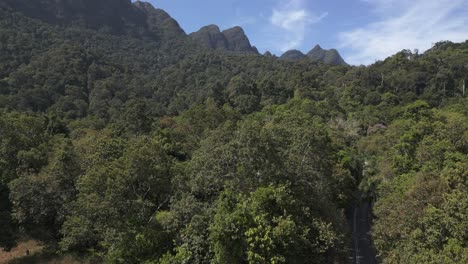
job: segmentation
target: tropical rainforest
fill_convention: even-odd
[[[40,240],[50,257],[71,256],[83,263],[227,263],[349,263],[353,256],[353,210],[365,201],[372,205],[370,234],[376,263],[468,263],[468,104],[466,85],[468,78],[468,43],[439,42],[422,54],[416,51],[405,50],[369,66],[350,66],[344,62],[336,51],[324,51],[318,46],[307,55],[278,58],[270,54],[259,55],[239,27],[222,32],[215,25],[188,36],[167,13],[142,2],[99,0],[52,1],[0,0],[0,248],[7,252],[26,239]]]

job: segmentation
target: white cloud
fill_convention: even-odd
[[[370,4],[380,19],[363,27],[340,33],[339,37],[341,44],[341,48],[347,49],[348,53],[352,55],[346,57],[347,62],[353,64],[369,64],[382,59],[404,49],[417,49],[424,51],[430,48],[432,44],[442,40],[447,40],[458,42],[468,39],[468,1],[463,0],[361,0]]]
[[[279,40],[275,40],[278,49],[284,52],[285,51],[299,47],[304,40],[307,32],[307,28],[313,24],[317,23],[327,16],[327,12],[320,15],[315,15],[307,9],[305,0],[281,0],[277,7],[273,9],[269,21],[278,30],[277,32],[280,36]]]
[[[253,25],[257,23],[258,21],[258,17],[252,16],[244,15],[243,10],[240,8],[236,8],[235,11],[235,17],[234,22],[229,25],[229,26],[233,27],[234,26],[244,26]]]
[[[374,9],[373,11],[384,15],[390,11],[390,10],[395,11],[401,11],[410,6],[413,4],[412,1],[396,0],[361,0],[361,2],[364,2],[372,5]]]

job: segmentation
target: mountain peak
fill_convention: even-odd
[[[281,60],[295,61],[300,60],[306,57],[307,56],[300,51],[298,50],[290,50],[288,51],[287,51],[282,55],[280,57]]]
[[[177,37],[184,36],[185,33],[176,20],[171,17],[167,12],[161,9],[154,7],[151,3],[140,1],[133,3],[133,4],[136,9],[143,13],[146,18],[146,23],[149,30],[154,33],[161,34],[168,37]]]
[[[262,55],[269,58],[271,58],[276,57],[269,51],[267,51]]]
[[[156,9],[152,4],[147,2],[141,1],[137,1],[132,4],[141,10],[147,13],[154,12]]]
[[[245,34],[244,29],[239,26],[235,26],[233,27],[225,30],[222,32],[232,32],[238,34]]]
[[[190,34],[191,39],[203,47],[209,49],[217,50],[221,50],[225,49],[227,45],[227,41],[217,25],[208,25],[201,28],[197,31]]]
[[[314,47],[309,53],[313,51],[323,51],[324,49],[318,44],[314,46]]]
[[[258,50],[250,44],[250,42],[242,28],[238,26],[224,30],[222,33],[217,25],[209,25],[201,28],[199,31],[191,33],[190,36],[194,41],[198,43],[202,46],[209,49],[229,51],[236,52],[245,53],[249,53],[258,54]]]
[[[284,53],[280,58],[281,60],[296,61],[301,60],[307,58],[312,61],[317,62],[322,62],[326,64],[337,65],[348,65],[342,58],[339,53],[336,49],[327,50],[323,49],[320,45],[316,45],[315,47],[306,54],[304,54],[298,50],[290,50]]]
[[[308,52],[306,56],[311,60],[313,61],[322,62],[327,64],[336,65],[347,65],[347,64],[342,58],[338,51],[335,49],[327,50],[323,49],[320,45],[316,45],[313,49]]]
[[[215,24],[212,24],[205,26],[200,29],[200,31],[206,31],[219,33],[221,32],[220,28],[216,25]]]
[[[253,53],[258,53],[258,50],[254,47],[251,44],[243,29],[239,26],[235,26],[235,27],[225,30],[222,32],[223,34],[227,40],[228,46],[228,50],[240,52]]]

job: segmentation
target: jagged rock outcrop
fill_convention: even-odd
[[[202,27],[199,31],[191,33],[190,36],[192,40],[205,48],[215,50],[229,51],[233,52],[244,53],[258,54],[258,50],[250,44],[250,42],[242,28],[238,27],[234,27],[221,32],[218,26],[214,25],[207,25],[209,26]]]

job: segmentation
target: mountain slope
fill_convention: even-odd
[[[150,3],[138,1],[134,3],[135,8],[136,7],[145,14],[147,26],[150,31],[153,32],[164,34],[168,37],[181,37],[186,35],[184,31],[180,26],[176,20],[171,17],[168,13],[161,9],[154,8]]]
[[[151,38],[155,40],[184,37],[185,33],[175,20],[172,18],[163,10],[154,8],[151,4],[138,1],[133,3],[129,0],[45,0],[38,1],[27,0],[3,0],[0,6],[4,9],[22,13],[28,17],[34,18],[50,24],[65,26],[77,26],[100,31],[106,33],[130,35],[134,37],[147,38]]]
[[[23,13],[28,16],[42,20],[49,23],[58,24],[76,24],[94,29],[98,29],[107,26],[116,31],[124,30],[126,20],[136,26],[144,26],[144,19],[135,8],[133,8],[130,0],[75,0],[71,1],[63,0],[44,0],[40,1],[24,0],[5,0],[5,4],[15,10]]]

